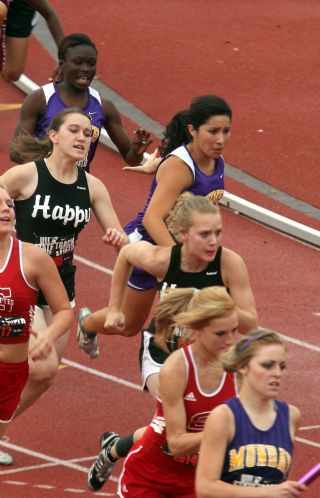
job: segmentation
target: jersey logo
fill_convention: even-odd
[[[185,395],[184,400],[189,401],[197,401],[197,400],[193,392],[191,390],[191,392]]]
[[[207,277],[208,276],[212,276],[217,274],[219,272],[217,271],[213,272],[206,272]]]
[[[211,192],[206,196],[212,203],[217,204],[222,197],[223,197],[224,191],[225,190],[221,189],[219,190],[215,190]]]
[[[152,421],[150,425],[156,433],[161,434],[164,432],[165,428],[165,421],[164,417],[160,416],[156,416]]]
[[[197,413],[193,415],[189,421],[187,429],[196,431],[200,431],[204,430],[205,423],[210,411],[206,411],[198,413]]]
[[[80,223],[87,224],[90,219],[90,209],[82,209],[80,206],[76,205],[72,208],[68,203],[64,206],[55,205],[51,207],[50,203],[51,195],[45,195],[43,201],[41,194],[36,194],[33,209],[31,216],[34,218],[38,216],[44,219],[61,220],[64,225],[72,225],[76,228]]]
[[[0,311],[5,311],[10,313],[12,310],[14,304],[14,300],[12,298],[11,288],[0,288]]]

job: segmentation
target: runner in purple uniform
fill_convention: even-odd
[[[197,469],[196,490],[198,498],[297,498],[307,488],[299,482],[287,480],[292,461],[293,441],[301,421],[300,411],[294,406],[277,400],[286,366],[286,345],[281,337],[273,331],[260,328],[252,332],[236,344],[227,352],[222,354],[221,360],[227,372],[236,372],[239,377],[240,390],[237,397],[231,399],[213,410],[207,419],[201,445]]]
[[[162,154],[163,158],[154,177],[146,204],[135,220],[128,223],[125,229],[131,241],[145,240],[161,246],[171,246],[175,243],[167,228],[165,220],[173,206],[182,192],[189,191],[196,195],[207,196],[216,204],[224,193],[224,164],[222,153],[230,135],[232,111],[227,102],[214,94],[193,98],[189,109],[180,112],[175,115],[165,130]],[[149,314],[156,292],[157,283],[155,278],[142,269],[134,268],[123,298],[122,310],[126,318],[126,324],[121,334],[125,336],[133,336],[141,330]],[[106,309],[90,314],[89,308],[82,308],[79,315],[80,326],[78,336],[79,345],[90,354],[97,340],[94,332],[103,328],[106,315]],[[105,329],[106,334],[119,334],[118,330]]]
[[[122,125],[120,114],[112,102],[101,98],[98,92],[93,89],[90,85],[96,73],[97,53],[96,46],[86,34],[80,33],[75,33],[63,38],[59,46],[58,53],[60,71],[59,76],[60,80],[46,85],[31,93],[25,100],[21,109],[20,119],[16,128],[13,141],[10,148],[10,158],[17,163],[24,163],[25,159],[15,148],[14,139],[23,130],[40,138],[46,135],[47,128],[55,114],[67,107],[78,107],[91,116],[93,129],[91,146],[88,155],[79,165],[83,167],[88,171],[98,143],[102,126],[104,127],[125,161],[131,165],[136,165],[141,163],[145,151],[152,141],[149,133],[142,129],[137,130],[131,143]]]

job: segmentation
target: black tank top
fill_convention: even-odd
[[[193,287],[199,289],[205,288],[211,286],[225,286],[221,274],[221,261],[222,247],[220,246],[213,261],[209,262],[206,268],[199,272],[184,272],[181,268],[181,245],[176,245],[172,247],[171,257],[168,270],[162,282],[158,283],[158,290],[161,294],[168,288],[182,288]]]
[[[162,281],[158,283],[157,288],[161,297],[167,288],[186,288],[190,287],[201,289],[212,286],[221,286],[226,287],[221,274],[221,256],[223,248],[220,246],[213,261],[209,262],[206,268],[199,272],[184,272],[181,268],[181,244],[172,246],[170,261],[167,273]],[[155,320],[153,317],[146,331],[155,334]]]
[[[44,160],[35,161],[38,175],[38,184],[32,196],[28,199],[15,201],[16,221],[17,236],[20,240],[32,243],[44,249],[53,259],[56,264],[61,275],[74,271],[72,265],[74,249],[78,235],[90,220],[90,196],[85,171],[78,167],[78,178],[73,184],[65,184],[58,181],[51,175]]]

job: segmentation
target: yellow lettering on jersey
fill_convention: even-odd
[[[92,126],[92,130],[91,143],[95,143],[99,138],[100,134],[100,132],[99,128],[93,125]]]
[[[249,468],[255,466],[256,464],[256,444],[251,444],[246,446],[246,447],[245,466]]]
[[[229,452],[229,472],[231,472],[245,468],[251,468],[255,466],[261,466],[259,467],[267,466],[278,469],[285,475],[287,474],[290,468],[292,459],[290,454],[285,449],[276,447],[272,445],[256,444],[247,444],[249,445],[242,446],[237,450],[232,448]]]
[[[244,460],[245,446],[241,446],[238,451],[235,449],[230,450],[229,455],[230,462],[229,465],[229,472],[234,472],[232,471],[238,470],[244,467]]]
[[[277,467],[278,460],[278,456],[277,449],[275,446],[271,445],[266,445],[266,449],[268,457],[268,466],[271,467]]]
[[[257,460],[256,465],[259,467],[265,467],[267,464],[267,457],[266,448],[264,444],[257,444]]]
[[[287,474],[290,468],[291,464],[291,456],[285,449],[281,448],[279,448],[279,456],[278,467],[281,472],[285,475]]]
[[[224,191],[225,190],[221,189],[219,190],[215,190],[211,192],[206,196],[212,203],[217,204],[222,197],[223,197]]]

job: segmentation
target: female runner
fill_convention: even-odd
[[[132,165],[140,164],[144,152],[152,141],[149,133],[142,129],[136,130],[134,139],[131,143],[122,125],[120,114],[112,102],[101,98],[100,94],[90,86],[96,73],[97,55],[97,50],[95,45],[87,35],[82,33],[74,33],[63,38],[59,46],[58,51],[60,81],[50,83],[31,93],[25,100],[21,108],[20,119],[14,133],[14,138],[10,148],[10,158],[17,163],[26,163],[26,156],[15,145],[15,139],[22,130],[40,138],[46,135],[47,129],[51,121],[57,112],[69,107],[79,107],[90,116],[92,127],[91,143],[89,153],[77,164],[88,171],[99,140],[101,128],[104,127],[125,161]]]
[[[91,119],[82,110],[75,108],[67,108],[55,115],[49,128],[48,137],[40,140],[30,135],[21,135],[16,146],[28,157],[38,156],[44,159],[10,168],[0,177],[9,194],[15,200],[17,238],[33,243],[46,251],[52,258],[58,269],[72,306],[74,306],[75,290],[75,266],[72,261],[78,235],[85,227],[89,221],[91,208],[104,232],[103,241],[118,248],[128,241],[114,210],[107,190],[101,181],[77,166],[77,162],[85,157],[89,149],[91,137]],[[48,389],[56,374],[68,336],[68,331],[55,341],[51,354],[45,359],[35,362],[30,360],[30,372],[29,379],[22,394],[21,403],[16,415],[20,414],[38,399],[40,395]],[[34,328],[40,335],[52,320],[52,311],[44,296],[40,294],[37,304],[34,323]],[[30,341],[32,347],[33,336]]]
[[[156,413],[151,423],[140,440],[135,443],[125,461],[122,473],[119,480],[118,494],[122,497],[134,498],[151,497],[163,498],[172,497],[195,498],[194,483],[197,454],[201,441],[205,420],[214,407],[233,396],[236,392],[234,376],[224,372],[219,355],[234,342],[237,330],[238,318],[235,306],[231,298],[223,287],[209,287],[199,291],[193,288],[171,289],[158,305],[156,313],[156,337],[164,347],[175,327],[187,329],[191,343],[172,353],[163,366],[160,372],[160,387]],[[88,475],[89,488],[96,490],[101,488],[105,481],[100,476],[98,461],[91,468]],[[99,457],[102,467],[107,457],[108,449],[104,447]]]
[[[301,483],[287,480],[292,461],[293,443],[295,434],[300,424],[301,415],[298,409],[277,399],[286,365],[286,345],[280,335],[268,330],[261,329],[254,331],[231,348],[222,359],[225,369],[230,372],[237,372],[241,379],[239,395],[214,410],[208,418],[202,440],[196,482],[197,498],[297,498],[306,487]]]
[[[162,246],[171,246],[175,243],[166,225],[165,220],[173,206],[182,192],[188,191],[197,195],[206,196],[216,204],[223,194],[224,184],[224,164],[222,153],[230,135],[231,120],[232,112],[230,107],[222,98],[212,95],[194,98],[189,109],[176,114],[166,129],[164,159],[160,164],[153,180],[147,201],[142,211],[137,215],[136,219],[126,225],[125,230],[129,237],[131,242],[143,240]],[[143,269],[135,267],[125,290],[122,305],[122,309],[126,319],[125,326],[116,332],[126,336],[133,336],[139,332],[148,316],[156,293],[157,281],[155,277]],[[98,318],[96,314],[90,315],[90,310],[86,309],[80,311],[79,319],[83,324],[84,329],[91,334],[96,332],[103,326],[104,320],[97,325]],[[82,343],[86,342],[90,347],[90,336],[87,336]],[[91,336],[93,342],[95,336]]]

